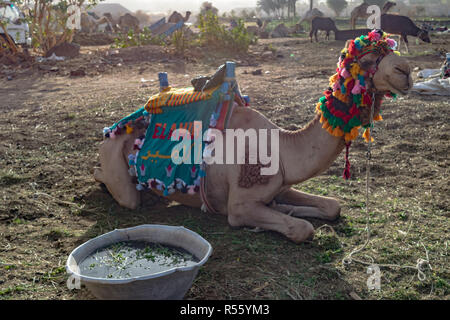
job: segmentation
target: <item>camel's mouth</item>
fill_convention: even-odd
[[[405,96],[409,94],[410,89],[403,89],[397,88],[399,87],[395,85],[390,82],[389,81],[390,88],[391,86],[391,91],[396,94],[399,94]]]

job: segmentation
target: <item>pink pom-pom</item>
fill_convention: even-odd
[[[381,39],[381,35],[377,32],[376,31],[375,29],[374,31],[370,32],[368,36],[369,36],[370,41],[375,42],[380,40]]]
[[[339,82],[335,82],[333,86],[333,91],[335,92],[339,90],[340,88]]]
[[[355,85],[352,90],[352,94],[354,95],[359,94],[361,93],[362,87],[360,84],[360,82],[358,79]]]
[[[111,139],[115,139],[116,137],[115,133],[113,132],[111,132],[109,136]]]
[[[397,43],[394,39],[390,39],[390,38],[386,40],[389,47],[394,50],[397,48]]]
[[[343,68],[340,74],[342,77],[346,79],[347,78],[351,76],[351,75],[347,70],[346,68]]]

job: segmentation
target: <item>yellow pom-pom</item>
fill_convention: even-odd
[[[322,103],[320,102],[318,102],[316,106],[316,111],[320,113],[321,113],[321,107]]]
[[[329,83],[330,87],[333,87],[334,83],[336,83],[338,80],[339,75],[337,73],[335,74],[329,78]]]
[[[366,129],[363,135],[364,138],[366,142],[370,142],[369,141],[373,142],[375,140],[371,137],[370,130],[371,129]]]
[[[326,120],[326,119],[323,114],[321,114],[320,121],[320,123],[324,123]]]
[[[126,133],[128,134],[132,134],[133,132],[133,128],[127,125],[126,126]]]
[[[333,96],[335,97],[342,102],[347,103],[348,103],[349,100],[348,96],[344,95],[341,91],[335,91],[334,93],[333,91]]]
[[[398,51],[394,51],[394,54],[398,55],[396,56],[401,56],[401,53]]]
[[[354,63],[352,66],[352,67],[350,71],[351,74],[353,79],[356,79],[358,75],[361,71],[360,67],[358,63]]]

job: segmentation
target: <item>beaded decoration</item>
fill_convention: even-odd
[[[388,38],[387,34],[380,30],[374,30],[367,35],[364,35],[351,41],[348,48],[343,49],[337,67],[337,73],[330,78],[330,88],[324,92],[325,95],[319,100],[316,109],[321,116],[320,121],[325,129],[332,135],[338,137],[344,137],[347,144],[356,139],[359,135],[359,131],[362,126],[365,129],[363,136],[367,142],[373,140],[370,134],[370,124],[362,125],[360,118],[361,108],[367,107],[371,107],[373,102],[373,96],[369,89],[369,80],[375,73],[377,69],[367,70],[363,70],[360,66],[358,62],[361,58],[370,53],[378,53],[380,57],[377,62],[377,67],[383,57],[387,55],[391,52],[399,53],[393,50],[398,46],[395,40]],[[378,121],[382,120],[381,115],[377,114],[373,120]],[[388,97],[396,97],[395,93],[389,93]]]

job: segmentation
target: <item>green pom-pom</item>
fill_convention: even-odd
[[[353,95],[353,101],[358,107],[361,103],[362,96],[359,94],[355,95]]]

